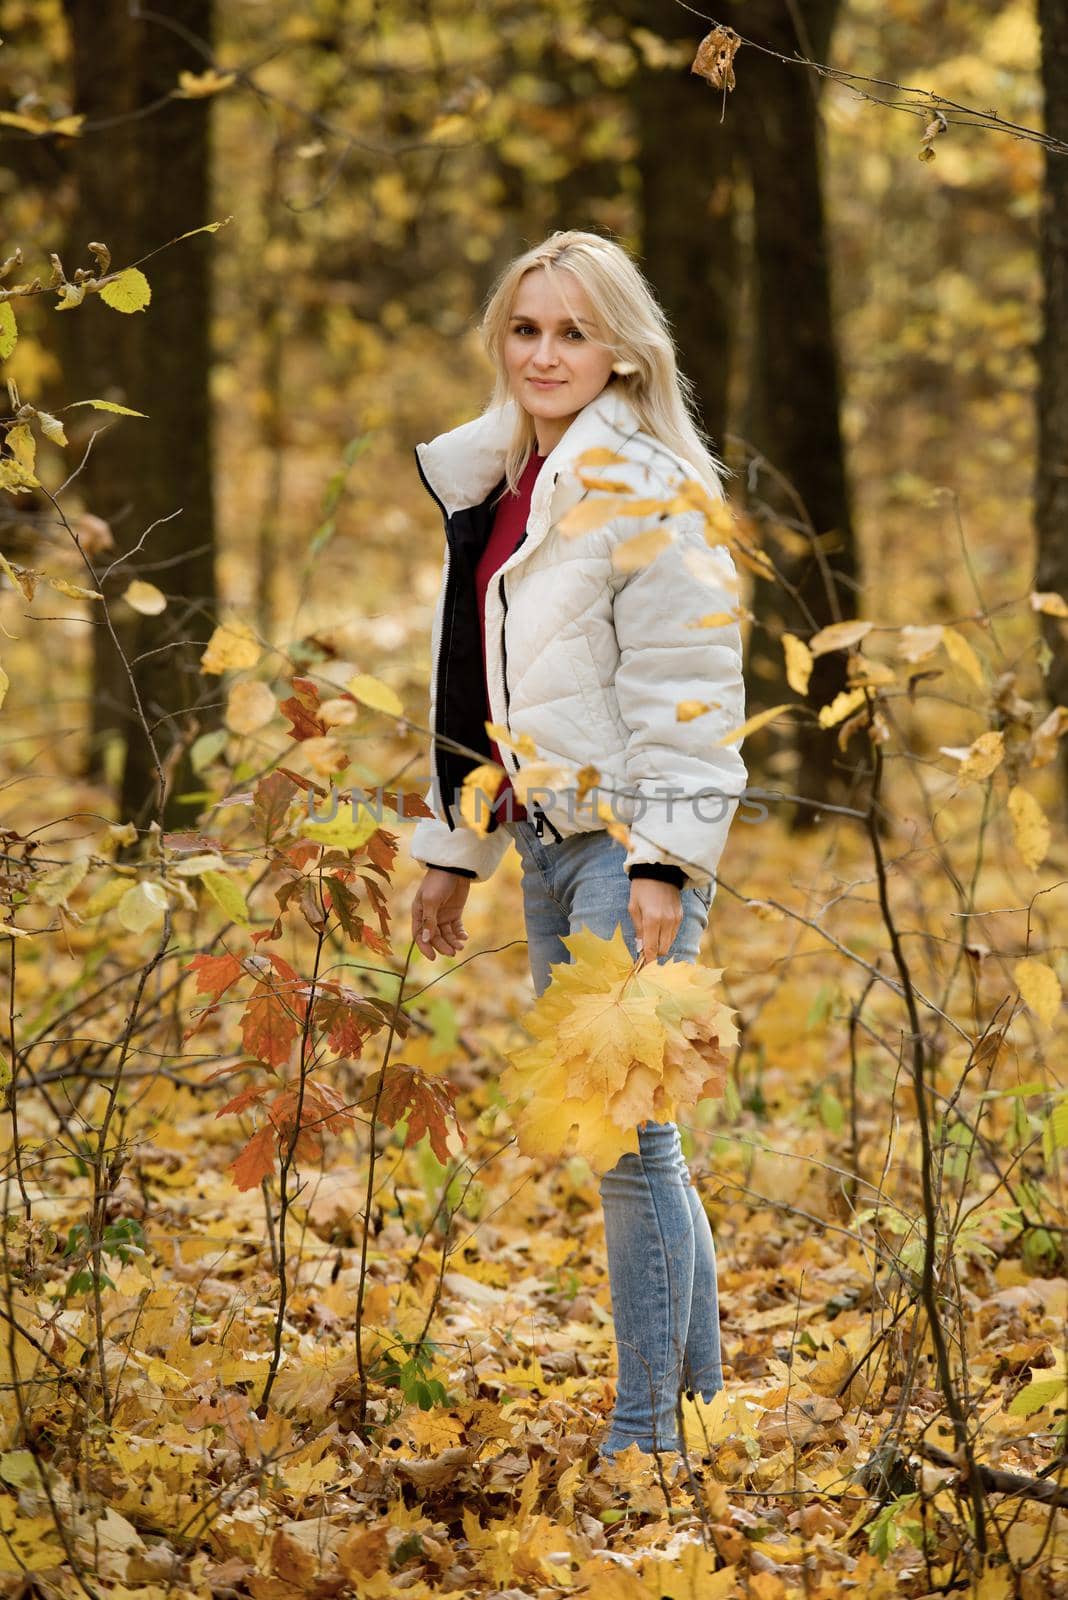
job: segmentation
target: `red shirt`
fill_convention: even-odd
[[[533,488],[546,457],[532,451],[515,493],[507,492],[498,502],[490,537],[476,567],[475,576],[477,602],[481,628],[484,683],[486,676],[485,602],[489,585],[498,571],[514,553],[525,533]],[[526,819],[527,811],[515,797],[507,771],[498,793],[493,810],[500,820],[507,820],[507,797],[511,796],[511,817],[516,820]],[[490,747],[493,760],[504,766],[500,751],[495,741],[490,740]],[[492,720],[487,686],[486,693],[486,720]]]

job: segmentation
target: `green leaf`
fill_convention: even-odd
[[[233,880],[224,874],[213,871],[205,871],[201,876],[200,880],[204,887],[228,917],[235,922],[247,925],[251,920],[249,910],[244,896]]]
[[[151,290],[148,280],[139,269],[130,267],[108,280],[100,291],[100,297],[109,307],[123,313],[131,313],[144,310],[151,301]]]
[[[207,770],[218,755],[225,749],[229,735],[228,730],[221,728],[202,734],[195,740],[190,750],[190,762],[194,772],[201,776]]]
[[[0,360],[7,359],[14,351],[18,337],[18,329],[12,306],[7,302],[2,302],[0,306]]]
[[[1068,1146],[1068,1098],[1060,1100],[1052,1109],[1049,1118],[1050,1130],[1054,1149],[1059,1149]]]
[[[1025,1417],[1036,1411],[1058,1403],[1063,1405],[1068,1391],[1065,1374],[1062,1373],[1052,1378],[1031,1382],[1015,1396],[1006,1408],[1008,1413]]]
[[[32,1486],[41,1487],[41,1478],[34,1458],[29,1450],[22,1449],[5,1452],[0,1456],[0,1479],[16,1488]]]
[[[840,1132],[844,1124],[844,1110],[841,1102],[831,1089],[824,1087],[821,1093],[818,1105],[819,1114],[824,1126],[834,1133]]]

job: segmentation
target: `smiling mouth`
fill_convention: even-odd
[[[545,380],[533,377],[528,380],[542,387],[554,386],[558,386],[565,380]]]

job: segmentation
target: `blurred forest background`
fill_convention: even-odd
[[[670,0],[390,0],[156,0],[0,0],[0,427],[3,917],[19,927],[5,940],[7,1283],[0,1515],[10,1593],[329,1595],[528,1593],[838,1595],[847,1572],[873,1594],[941,1592],[985,1572],[984,1596],[1051,1593],[1064,1576],[1065,1350],[1064,820],[1068,703],[1068,16],[1058,0],[733,0],[710,13]],[[421,791],[432,616],[442,566],[441,518],[417,480],[413,446],[476,414],[491,388],[474,323],[495,274],[520,249],[566,227],[606,232],[633,251],[669,313],[706,430],[732,471],[750,717],[789,704],[744,741],[751,784],[776,791],[765,825],[734,828],[705,941],[742,1028],[725,1105],[704,1103],[683,1136],[718,1239],[728,1390],[690,1436],[699,1473],[684,1492],[634,1463],[624,1502],[580,1470],[610,1403],[611,1327],[596,1188],[582,1159],[534,1162],[515,1151],[495,1077],[530,1002],[515,855],[468,904],[469,958],[409,979],[407,829],[333,842],[364,874],[341,915],[350,1032],[334,1017],[318,1112],[326,1150],[301,1141],[301,1100],[263,1123],[262,1086],[227,1107],[207,1068],[293,1067],[304,1096],[312,1007],[237,1027],[224,980],[299,981],[336,934],[294,841],[297,779]],[[387,1122],[380,1031],[392,1008],[414,1097]],[[263,1171],[235,1190],[233,1152],[265,1131]],[[733,88],[694,57],[716,28]],[[278,963],[247,952],[287,915]],[[343,1121],[379,1070],[370,1120]]]

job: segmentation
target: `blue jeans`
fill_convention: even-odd
[[[715,1248],[710,1225],[683,1158],[677,1124],[646,1122],[638,1127],[639,1152],[623,1154],[611,1170],[599,1175],[617,1356],[617,1393],[611,1425],[598,1453],[606,1459],[635,1441],[644,1452],[680,1448],[675,1406],[680,1387],[700,1392],[707,1401],[723,1387]],[[636,935],[628,908],[631,885],[624,868],[625,849],[603,829],[542,841],[529,820],[504,823],[522,856],[524,909],[530,964],[536,995],[548,986],[551,966],[572,959],[561,938],[584,926],[609,939],[620,925],[631,956],[637,957]],[[681,892],[683,919],[667,959],[695,961],[709,913],[709,892],[688,887]]]

